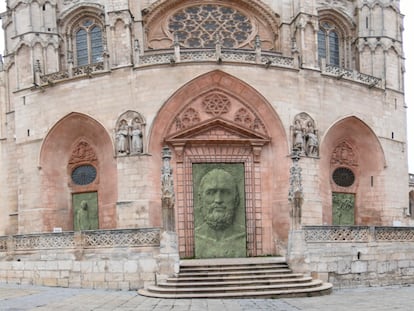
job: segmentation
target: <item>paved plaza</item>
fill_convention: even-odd
[[[259,310],[290,311],[304,310],[311,311],[350,311],[354,310],[365,311],[414,310],[414,286],[364,288],[336,290],[330,295],[317,297],[303,298],[267,299],[158,299],[143,297],[132,291],[117,291],[42,287],[36,286],[20,286],[0,283],[0,311],[35,310],[61,311],[106,310],[117,310],[168,311],[236,311],[240,310],[251,311]]]

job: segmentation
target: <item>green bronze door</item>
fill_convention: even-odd
[[[332,213],[333,211],[332,220],[333,225],[354,225],[355,223],[354,219],[355,207],[354,209],[355,196],[354,194],[340,193],[332,193]]]
[[[193,184],[194,222],[195,258],[211,258],[246,257],[246,223],[244,181],[244,164],[204,163],[202,164],[193,164]]]
[[[98,217],[98,199],[97,192],[91,192],[87,193],[72,194],[73,214],[74,231],[85,230],[94,230],[99,228]]]

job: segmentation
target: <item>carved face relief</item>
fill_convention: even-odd
[[[221,169],[214,169],[206,174],[202,179],[200,183],[201,208],[204,216],[204,219],[208,225],[216,230],[220,230],[227,227],[233,223],[234,213],[238,203],[238,197],[236,184],[234,178],[227,172]]]
[[[239,164],[197,164],[193,166],[194,186],[196,197],[194,200],[195,234],[195,249],[196,257],[200,258],[217,257],[243,257],[246,253],[246,235],[245,220],[244,193],[240,193],[240,189],[244,189],[244,166]]]

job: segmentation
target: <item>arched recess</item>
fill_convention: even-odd
[[[381,202],[385,202],[385,195],[383,177],[383,172],[386,165],[384,152],[380,143],[377,137],[370,127],[360,119],[354,116],[350,116],[338,121],[329,128],[321,144],[320,155],[321,160],[320,165],[320,192],[322,197],[323,211],[323,223],[329,224],[333,224],[333,194],[352,194],[354,197],[354,225],[381,225],[383,207]],[[345,179],[338,183],[337,177]],[[336,177],[332,177],[334,172],[336,172]]]
[[[318,10],[319,24],[319,29],[326,33],[327,37],[326,40],[330,40],[329,33],[333,32],[336,34],[338,42],[339,62],[339,66],[347,68],[355,68],[353,51],[352,46],[355,35],[355,30],[356,26],[350,17],[339,11],[335,9],[329,8],[323,8]],[[327,27],[322,26],[327,23]],[[328,59],[326,63],[330,63]]]
[[[260,37],[262,50],[280,50],[280,40],[279,36],[280,18],[272,9],[261,1],[253,0],[231,0],[225,1],[213,0],[208,3],[204,1],[184,0],[159,0],[143,11],[143,20],[147,35],[144,43],[145,49],[157,49],[170,48],[173,44],[175,34],[181,46],[195,48],[207,48],[218,38],[225,48],[254,48],[256,34]],[[211,13],[217,19],[213,24],[210,19],[206,25],[204,18]],[[243,38],[240,42],[236,37]],[[208,40],[204,39],[211,36]],[[195,26],[197,31],[193,30]],[[236,36],[231,35],[233,32]]]
[[[182,257],[194,257],[194,218],[192,168],[194,163],[242,163],[244,167],[244,178],[246,206],[247,256],[253,256],[276,253],[275,241],[286,241],[289,229],[289,208],[287,198],[289,183],[289,174],[290,160],[286,133],[280,120],[273,108],[255,89],[236,78],[221,71],[213,71],[194,79],[181,88],[163,105],[154,121],[150,131],[149,149],[153,155],[158,157],[158,161],[153,162],[155,170],[161,172],[161,150],[164,145],[168,145],[173,153],[172,162],[175,191],[176,230],[179,238],[179,250]]]
[[[41,198],[44,208],[43,216],[44,230],[49,231],[56,227],[60,227],[64,230],[74,230],[73,216],[72,196],[75,194],[96,192],[98,209],[98,229],[111,229],[116,228],[117,173],[115,160],[113,156],[113,143],[105,128],[95,120],[88,116],[80,113],[72,113],[59,120],[45,138],[41,150],[40,158],[41,180]],[[96,179],[85,185],[74,182],[71,176],[73,170],[82,165],[90,165],[96,169]]]

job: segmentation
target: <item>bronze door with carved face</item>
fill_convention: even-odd
[[[72,194],[73,213],[73,217],[74,231],[87,230],[95,230],[99,228],[98,213],[98,197],[97,192],[90,192],[86,193]]]
[[[195,254],[195,258],[213,258],[246,257],[246,220],[245,203],[244,180],[244,165],[240,163],[231,164],[221,163],[201,163],[199,164],[194,164],[192,169],[193,175],[194,228]]]

